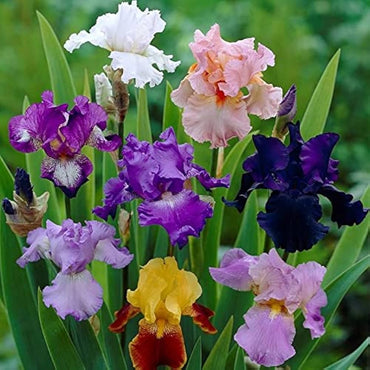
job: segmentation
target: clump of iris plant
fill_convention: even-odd
[[[262,72],[266,70],[268,66],[273,66],[275,57],[271,50],[259,43],[256,50],[254,44],[254,38],[248,38],[234,42],[226,42],[221,38],[219,24],[214,24],[205,36],[200,30],[195,30],[194,41],[189,46],[196,60],[195,64],[190,67],[188,74],[182,81],[179,87],[171,93],[171,98],[175,104],[183,109],[182,121],[186,133],[195,140],[199,142],[211,142],[211,148],[227,146],[227,141],[233,137],[244,138],[251,130],[250,120],[248,114],[255,115],[264,120],[276,116],[282,97],[282,89],[267,83],[262,79]],[[249,94],[245,95],[243,89],[247,89]]]
[[[151,10],[146,9],[143,11],[138,8],[135,0],[131,4],[124,2],[118,5],[118,12],[114,14],[110,13],[98,17],[95,25],[88,32],[84,30],[77,34],[73,33],[64,44],[64,48],[70,52],[72,52],[83,44],[88,42],[96,46],[106,49],[110,51],[109,58],[112,59],[111,66],[113,70],[122,69],[121,81],[127,84],[134,79],[135,83],[135,87],[142,88],[148,83],[152,87],[160,83],[163,78],[162,70],[173,72],[180,63],[171,60],[172,56],[165,55],[162,51],[150,44],[153,39],[155,34],[164,30],[166,24],[161,17],[158,10]]]
[[[327,304],[327,297],[321,286],[326,269],[322,266],[315,262],[304,263],[294,267],[287,264],[282,260],[275,249],[271,249],[269,253],[264,253],[259,256],[251,256],[241,249],[235,248],[225,253],[219,268],[210,268],[210,273],[214,280],[224,285],[240,291],[252,291],[255,296],[254,300],[255,304],[247,312],[244,316],[245,323],[239,328],[234,337],[235,341],[246,351],[252,361],[265,366],[279,366],[296,354],[292,344],[295,335],[294,312],[300,308],[305,319],[303,326],[311,331],[311,338],[318,338],[324,334],[324,319],[320,312],[321,308]]]
[[[129,352],[135,369],[154,369],[160,365],[166,365],[174,369],[181,369],[186,362],[186,352],[180,322],[182,315],[191,316],[194,322],[204,331],[211,334],[217,332],[208,319],[214,315],[214,312],[196,302],[203,291],[195,275],[191,272],[178,268],[177,263],[174,257],[152,259],[140,269],[138,284],[136,290],[127,290],[127,302],[122,309],[115,313],[116,319],[108,328],[113,332],[118,333],[123,332],[128,321],[141,312],[144,317],[139,322],[139,334],[129,343]]]
[[[319,201],[319,194],[327,197],[332,205],[332,221],[337,222],[338,226],[358,224],[365,218],[368,210],[363,208],[361,201],[352,202],[353,196],[345,193],[332,186],[338,177],[338,161],[330,157],[332,151],[340,136],[334,133],[326,133],[318,135],[305,142],[302,138],[300,132],[300,124],[289,123],[290,143],[287,147],[278,138],[255,135],[253,139],[257,152],[246,159],[243,164],[244,173],[242,177],[241,187],[234,201],[224,201],[227,205],[236,207],[240,212],[243,210],[248,197],[253,190],[261,188],[273,190],[266,204],[266,212],[260,212],[257,216],[258,223],[272,239],[276,247],[282,248],[289,252],[301,251],[309,249],[327,234],[329,227],[318,222],[322,215],[322,211]]]
[[[86,155],[81,153],[83,146],[89,145],[103,151],[115,151],[121,143],[119,135],[109,135],[105,137],[103,132],[106,128],[107,115],[102,107],[94,103],[89,103],[88,98],[83,96],[77,96],[74,101],[75,105],[69,112],[67,104],[55,105],[53,101],[53,92],[45,91],[42,95],[42,102],[33,104],[26,110],[24,115],[14,116],[9,123],[9,137],[11,145],[17,150],[27,153],[43,149],[47,155],[41,163],[41,177],[51,181],[69,197],[74,197],[81,185],[87,181],[87,176],[93,171],[93,165]]]
[[[74,222],[70,219],[65,219],[60,227],[49,220],[46,223],[46,228],[38,228],[30,232],[27,238],[28,248],[23,248],[23,255],[17,260],[18,266],[25,267],[26,263],[37,261],[41,258],[51,260],[60,270],[52,282],[52,286],[46,286],[42,292],[44,302],[47,307],[52,306],[63,320],[69,314],[77,320],[87,319],[99,310],[103,302],[103,291],[101,287],[88,270],[86,266],[94,260],[102,261],[118,269],[124,268],[132,261],[133,257],[126,248],[117,248],[121,240],[114,238],[115,227],[96,221],[87,221],[85,226]]]
[[[171,127],[160,135],[161,141],[156,141],[153,145],[145,141],[140,141],[132,134],[128,135],[122,151],[123,159],[117,162],[122,169],[118,177],[108,180],[104,188],[105,197],[103,206],[96,207],[93,211],[96,215],[106,220],[110,214],[113,218],[118,205],[140,197],[144,201],[138,206],[139,224],[145,226],[158,224],[164,227],[169,234],[172,245],[178,244],[182,248],[187,242],[188,235],[198,236],[205,224],[205,219],[213,216],[213,209],[208,199],[202,197],[190,190],[189,180],[195,176],[207,190],[214,187],[229,187],[229,176],[222,178],[212,178],[205,169],[193,163],[193,147],[189,144],[178,145],[174,131]]]

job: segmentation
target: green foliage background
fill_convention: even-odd
[[[301,119],[315,85],[328,61],[339,47],[342,51],[333,101],[325,131],[334,131],[341,134],[341,140],[334,153],[334,157],[340,160],[342,188],[351,190],[357,198],[363,192],[364,186],[370,182],[369,145],[370,91],[367,86],[370,79],[370,26],[370,0],[317,0],[313,1],[297,0],[230,0],[226,1],[208,0],[137,0],[140,8],[160,9],[167,24],[165,31],[154,39],[154,44],[183,62],[175,73],[165,76],[175,88],[194,60],[188,46],[197,27],[204,33],[216,22],[220,24],[223,39],[231,41],[253,36],[260,42],[272,49],[276,56],[276,66],[265,73],[265,80],[277,86],[282,86],[285,92],[294,82],[298,90],[298,109],[297,118]],[[35,11],[40,10],[52,25],[60,40],[64,42],[71,33],[90,28],[100,14],[116,11],[118,0],[99,1],[95,0],[80,1],[74,0],[0,0],[0,145],[3,156],[12,167],[22,166],[23,156],[10,147],[7,136],[7,125],[10,118],[21,113],[23,97],[27,95],[31,103],[40,101],[40,95],[50,84]],[[332,362],[357,348],[366,334],[358,334],[365,330],[367,281],[362,280],[352,290],[343,302],[341,310],[335,319],[337,324],[331,327],[330,343],[322,343],[321,349],[310,361],[311,368],[321,368],[322,358],[320,354],[325,353],[325,364]],[[78,92],[82,94],[84,71],[86,67],[90,76],[101,71],[101,67],[108,62],[107,51],[86,45],[72,55],[66,52]],[[4,315],[0,313],[0,368],[11,369],[18,367],[15,353]],[[162,114],[165,83],[147,92],[154,133],[159,133]],[[271,131],[272,123],[256,123],[256,127],[266,134]],[[324,264],[332,243],[328,237],[327,251],[323,250],[321,258]],[[363,368],[366,362],[364,357],[357,362]],[[339,231],[330,237],[337,241]]]

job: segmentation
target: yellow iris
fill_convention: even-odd
[[[138,286],[134,291],[128,290],[127,295],[127,300],[132,305],[140,309],[143,314],[146,321],[151,324],[157,323],[158,331],[157,335],[162,336],[164,326],[166,322],[173,325],[179,325],[182,315],[186,308],[191,307],[196,300],[201,295],[202,291],[196,277],[193,273],[179,269],[176,261],[174,257],[167,257],[165,258],[156,258],[149,261],[140,271]]]

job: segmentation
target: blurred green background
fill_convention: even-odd
[[[155,37],[154,44],[182,62],[176,73],[164,75],[175,88],[194,61],[187,44],[193,40],[193,30],[198,29],[205,33],[215,22],[220,24],[222,37],[229,41],[250,37],[272,49],[276,56],[276,65],[264,74],[265,80],[286,90],[295,82],[298,92],[298,108],[297,119],[301,119],[305,108],[316,84],[327,63],[338,48],[342,50],[333,102],[325,131],[339,132],[341,139],[334,152],[334,157],[340,160],[340,187],[359,197],[366,185],[370,183],[370,166],[369,155],[370,131],[368,127],[370,116],[370,47],[370,0],[364,0],[283,0],[230,0],[226,1],[206,0],[137,0],[140,8],[159,9],[167,24],[165,31]],[[62,43],[74,32],[91,28],[98,16],[107,12],[116,12],[118,0],[88,0],[84,1],[70,0],[0,0],[0,141],[1,153],[12,168],[22,165],[23,155],[12,149],[8,142],[7,126],[10,118],[21,113],[23,98],[26,94],[31,102],[39,102],[42,91],[51,88],[35,11],[38,10],[48,19]],[[319,369],[354,350],[368,334],[367,298],[369,282],[364,279],[355,285],[344,301],[327,338],[310,361],[310,367]],[[90,76],[101,71],[102,66],[109,63],[108,51],[96,48],[89,44],[72,54],[66,52],[78,90],[82,93],[84,69],[88,70]],[[4,313],[0,311],[0,369],[13,369],[18,367],[16,352],[8,330]],[[165,83],[148,91],[151,119],[154,133],[159,133],[162,114]],[[257,127],[267,134],[271,132],[272,122],[260,124],[256,122]],[[366,356],[362,356],[356,363],[361,369],[366,367]],[[340,232],[334,227],[333,240],[337,239]]]

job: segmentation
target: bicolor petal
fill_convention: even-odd
[[[139,225],[144,226],[159,224],[164,227],[168,233],[172,244],[178,244],[181,249],[188,241],[188,236],[198,236],[205,225],[206,219],[212,217],[213,210],[210,204],[201,200],[198,195],[189,190],[184,190],[177,194],[172,194],[164,195],[160,200],[153,202],[144,201],[138,208],[139,216]]]

